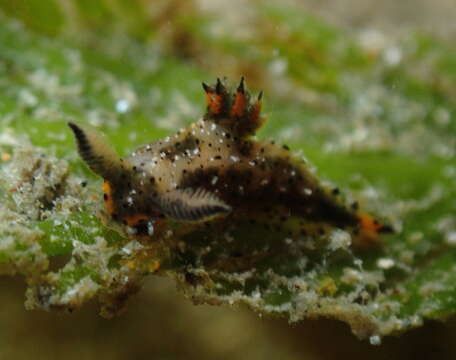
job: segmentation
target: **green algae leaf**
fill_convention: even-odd
[[[322,316],[345,320],[360,338],[394,334],[422,324],[425,319],[444,319],[456,312],[456,160],[455,83],[456,50],[429,38],[414,34],[394,40],[377,33],[347,34],[305,14],[300,8],[260,1],[249,4],[248,21],[235,24],[180,1],[165,1],[151,15],[133,1],[131,7],[120,1],[76,1],[71,3],[75,13],[50,2],[51,10],[29,16],[31,10],[12,9],[2,4],[0,35],[0,148],[2,160],[0,182],[0,271],[5,274],[21,273],[28,279],[27,304],[29,308],[72,309],[95,297],[99,299],[104,315],[116,314],[130,294],[138,290],[142,277],[152,273],[174,277],[192,301],[216,304],[246,303],[258,312],[284,315],[292,321]],[[100,180],[89,172],[78,157],[66,122],[88,123],[104,132],[120,154],[125,155],[139,145],[168,136],[201,116],[205,108],[199,82],[227,74],[237,78],[244,74],[252,87],[266,89],[265,110],[269,121],[258,137],[286,141],[299,158],[304,155],[316,167],[318,176],[338,185],[347,199],[358,201],[364,210],[388,219],[395,226],[396,234],[384,238],[382,246],[363,250],[349,245],[351,237],[341,230],[315,242],[286,231],[268,231],[262,219],[246,219],[233,229],[220,230],[217,222],[190,232],[180,232],[178,224],[170,224],[170,231],[157,243],[144,242],[107,227],[102,201]],[[171,30],[165,32],[162,12],[173,18]],[[71,28],[81,30],[82,38],[70,37]],[[52,15],[53,22],[37,21]],[[96,33],[109,19],[111,25]],[[287,226],[291,231],[295,225],[292,220]]]

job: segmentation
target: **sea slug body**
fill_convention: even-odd
[[[207,111],[203,118],[193,123],[186,129],[174,135],[139,148],[126,158],[120,158],[110,146],[93,130],[73,123],[69,124],[75,135],[80,155],[90,168],[104,179],[103,191],[106,207],[113,220],[136,229],[136,233],[152,236],[151,230],[156,221],[167,219],[184,222],[207,222],[217,218],[238,218],[260,216],[264,217],[299,218],[307,224],[320,224],[326,227],[340,228],[366,239],[378,239],[380,233],[392,231],[390,227],[361,212],[356,207],[344,205],[337,190],[324,187],[303,161],[294,157],[286,146],[281,147],[272,142],[255,141],[252,136],[265,121],[261,114],[262,94],[253,100],[242,80],[234,92],[230,92],[219,79],[212,87],[203,83],[207,101]]]

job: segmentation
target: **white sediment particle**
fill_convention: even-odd
[[[130,255],[132,253],[131,249],[127,247],[123,247],[121,250],[121,252],[122,252],[127,255]]]
[[[121,114],[128,112],[131,107],[131,105],[127,99],[120,99],[116,102],[115,107],[116,111]]]
[[[354,265],[358,266],[360,270],[362,270],[363,264],[363,260],[359,258],[355,258],[357,259],[354,259],[353,264],[354,262]]]
[[[230,158],[232,161],[236,163],[237,162],[239,162],[240,158],[236,156],[232,155],[231,154]]]
[[[387,39],[384,34],[377,30],[369,28],[359,33],[359,45],[366,51],[372,53],[378,53],[385,48],[387,43]]]
[[[447,245],[454,246],[456,246],[456,217],[451,216],[447,216],[438,221],[438,222],[436,226],[437,230],[441,232]]]
[[[19,99],[19,104],[28,107],[33,107],[37,105],[38,105],[38,98],[28,89],[21,89],[18,95]]]
[[[277,135],[280,138],[287,141],[296,140],[302,138],[302,133],[303,129],[302,126],[289,126],[282,128]]]
[[[273,60],[270,63],[268,67],[270,72],[274,75],[282,75],[287,71],[288,67],[288,62],[286,58],[280,57],[278,57]]]
[[[132,197],[130,196],[129,195],[126,199],[128,205],[131,206],[133,205],[134,201]]]
[[[81,303],[86,300],[92,297],[98,290],[101,286],[96,283],[88,276],[86,276],[77,283],[68,289],[56,302],[60,304],[74,304]]]
[[[386,48],[383,54],[383,57],[385,62],[388,66],[393,67],[399,65],[402,59],[402,52],[400,48],[396,46],[393,46]]]
[[[134,227],[127,226],[126,229],[127,234],[130,235],[134,235],[138,232],[137,231]]]
[[[454,232],[450,232],[445,235],[445,241],[448,245],[455,246],[456,246],[456,231],[452,231]]]
[[[447,108],[442,107],[438,107],[434,112],[434,120],[436,124],[440,126],[445,127],[449,124],[451,120],[451,115]]]
[[[154,223],[153,221],[149,221],[147,224],[147,231],[149,236],[152,236],[154,233]]]
[[[304,188],[303,191],[304,194],[310,196],[312,194],[312,190],[309,188]]]
[[[15,240],[13,236],[6,236],[2,238],[2,241],[0,241],[0,251],[5,252],[5,251],[9,251],[11,249],[15,246]]]
[[[381,268],[382,269],[389,269],[396,265],[394,259],[388,258],[379,258],[377,261],[377,267]]]
[[[351,236],[348,232],[338,229],[336,229],[331,232],[329,236],[329,240],[328,249],[332,251],[334,251],[340,249],[347,249],[350,247],[351,243]]]
[[[214,185],[216,184],[218,180],[218,176],[214,176],[211,181],[211,184]]]
[[[361,282],[362,278],[362,275],[360,271],[352,268],[345,268],[343,271],[343,275],[340,280],[344,283],[348,284],[352,284],[356,283]]]
[[[367,271],[359,270],[352,268],[344,268],[342,277],[341,278],[341,282],[352,285],[357,284],[364,286],[368,285],[371,286],[377,286],[384,281],[384,276],[382,271]]]
[[[254,300],[260,300],[262,295],[260,291],[258,290],[260,289],[255,289],[257,290],[253,291],[251,295]]]
[[[81,84],[76,82],[70,85],[66,84],[65,85],[61,84],[58,75],[50,72],[44,68],[37,68],[34,72],[28,73],[26,78],[30,85],[35,88],[45,93],[49,97],[59,99],[63,97],[69,97],[78,96],[81,94],[82,88]]]
[[[23,141],[25,140],[20,138],[14,134],[14,129],[7,127],[0,132],[0,145],[11,146],[17,146],[24,145]]]
[[[378,335],[374,335],[369,338],[369,341],[372,346],[373,345],[381,345],[381,337]]]
[[[140,250],[144,247],[142,244],[135,240],[132,240],[126,244],[121,248],[121,252],[125,254],[126,255],[131,255],[131,254]]]

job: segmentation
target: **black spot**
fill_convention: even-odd
[[[187,272],[185,274],[185,279],[186,283],[187,283],[191,286],[197,286],[201,279],[200,277],[194,274]]]
[[[148,235],[148,225],[146,220],[140,220],[136,225],[135,223],[134,227],[136,231],[136,235]]]
[[[231,253],[231,257],[238,258],[243,256],[242,252],[238,251],[234,251],[232,252]]]

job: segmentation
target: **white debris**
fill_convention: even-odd
[[[147,223],[147,227],[148,235],[151,236],[154,234],[154,222],[152,221],[150,221]]]
[[[116,111],[121,114],[128,112],[131,107],[131,105],[127,99],[121,99],[116,102],[115,107]]]
[[[455,246],[456,246],[456,231],[448,233],[447,233],[445,237],[445,241],[448,245]]]
[[[393,46],[386,49],[383,55],[384,60],[387,65],[391,67],[397,66],[401,61],[402,59],[402,53],[401,49],[395,46]]]
[[[395,263],[394,259],[388,258],[379,258],[377,261],[377,267],[381,268],[382,269],[388,269],[392,268],[395,264]]]
[[[330,242],[329,240],[328,248],[329,250],[334,251],[338,249],[348,249],[351,244],[351,235],[347,232],[339,229],[335,229],[337,230],[332,231],[329,237]]]
[[[371,345],[381,345],[381,337],[377,335],[376,335],[369,337],[369,341]]]

